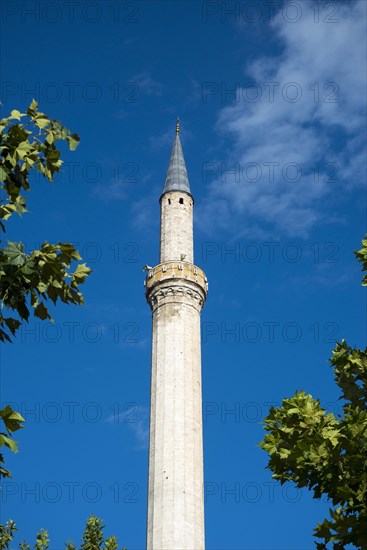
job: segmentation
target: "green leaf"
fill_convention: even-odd
[[[53,144],[55,140],[53,132],[50,130],[49,130],[46,138],[46,142],[50,145],[52,145]]]
[[[22,428],[23,428],[22,423],[26,421],[24,419],[19,412],[14,411],[8,404],[4,409],[0,410],[0,417],[3,421],[6,429],[9,434]]]
[[[25,261],[26,256],[23,251],[24,249],[24,243],[8,242],[8,247],[2,250],[7,258],[9,264],[14,265],[22,265]]]
[[[43,320],[47,319],[51,319],[51,317],[45,305],[41,302],[34,310],[34,314],[39,318]]]
[[[4,445],[6,446],[15,453],[18,452],[18,446],[15,440],[5,435],[0,433],[0,447]]]
[[[72,284],[76,285],[77,286],[85,281],[86,277],[93,271],[84,263],[82,263],[77,266],[76,270],[72,276]]]
[[[0,166],[0,181],[2,182],[6,180],[8,176],[9,172],[9,169],[5,168],[4,166]]]
[[[15,335],[16,330],[18,329],[21,324],[20,321],[17,320],[12,318],[5,318],[4,321],[8,328],[12,334],[13,335]]]
[[[15,119],[19,120],[25,115],[21,113],[19,113],[21,112],[15,109],[11,111],[9,119]]]
[[[33,148],[31,144],[27,141],[22,141],[18,146],[16,149],[16,153],[19,158],[19,159],[23,159],[29,152],[33,150]]]
[[[79,145],[80,139],[78,135],[78,134],[73,133],[75,134],[72,134],[66,138],[68,142],[70,150],[72,151],[76,150],[77,146]]]
[[[3,133],[4,128],[6,128],[8,126],[9,122],[9,118],[4,118],[0,120],[0,132]]]
[[[50,125],[50,120],[45,116],[44,115],[42,116],[38,115],[35,120],[35,124],[41,129],[43,129]]]
[[[27,114],[33,114],[38,111],[38,102],[34,99],[33,99],[27,111]]]
[[[39,282],[37,286],[37,290],[41,293],[43,293],[47,290],[48,286],[48,283],[42,282],[43,281]]]
[[[81,260],[81,257],[79,253],[71,243],[58,243],[58,245],[62,253],[60,256],[62,259],[62,261],[67,261],[68,265],[72,259],[77,261]]]

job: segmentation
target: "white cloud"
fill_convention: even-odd
[[[166,147],[168,152],[169,150],[168,156],[170,153],[170,147],[172,147],[173,139],[174,134],[173,133],[172,127],[165,132],[158,135],[154,135],[150,136],[149,141],[150,141],[150,145],[153,151],[158,151]],[[169,155],[167,161],[167,167],[168,165]]]
[[[163,182],[161,187],[155,186],[150,190],[146,192],[142,198],[132,202],[131,206],[132,218],[132,226],[137,230],[144,232],[148,232],[148,235],[157,235],[159,231],[159,207],[158,200],[163,188]],[[147,259],[147,263],[152,260]],[[156,254],[155,250],[153,254]]]
[[[133,433],[137,443],[136,450],[144,450],[148,448],[149,434],[149,411],[147,407],[143,406],[138,406],[137,404],[133,404],[132,406],[116,416],[114,414],[107,418],[107,422],[113,424],[127,426]]]
[[[270,26],[284,48],[280,56],[272,58],[258,58],[248,66],[246,72],[251,82],[255,82],[261,96],[257,102],[249,101],[250,90],[239,89],[236,101],[219,112],[218,130],[233,139],[233,149],[221,168],[217,165],[216,177],[209,186],[209,195],[200,208],[200,218],[209,231],[218,225],[239,233],[246,225],[290,235],[306,236],[316,223],[336,220],[335,213],[328,212],[323,203],[334,189],[346,191],[361,183],[365,169],[364,141],[363,137],[366,84],[365,33],[366,5],[363,0],[354,3],[338,4],[338,23],[314,22],[314,11],[303,10],[303,17],[296,23],[287,22],[280,11]],[[343,144],[341,152],[336,149],[335,139]]]
[[[149,72],[144,71],[140,73],[133,76],[129,81],[136,85],[138,91],[142,92],[147,95],[160,96],[162,92],[162,84],[154,80],[151,76]]]
[[[102,185],[96,185],[93,189],[93,194],[103,201],[107,203],[111,201],[117,201],[126,200],[128,195],[127,190],[127,184],[120,180],[114,180]]]
[[[164,149],[167,151],[167,169],[168,166],[171,150],[174,142],[175,136],[176,118],[172,115],[170,127],[164,132],[157,135],[153,135],[149,137],[150,145],[153,151],[158,151]],[[180,122],[180,138],[184,148],[186,143],[193,139],[193,134],[190,129],[182,125],[182,122]],[[162,182],[163,187],[164,182]]]
[[[107,203],[113,201],[123,201],[131,197],[131,190],[136,190],[137,186],[143,186],[151,177],[151,172],[146,172],[141,175],[141,166],[134,162],[125,162],[110,169],[114,171],[114,177],[105,182],[96,184],[92,189],[92,194],[96,196],[102,201]]]

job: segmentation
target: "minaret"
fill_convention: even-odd
[[[146,297],[152,311],[152,358],[148,506],[147,529],[147,550],[204,550],[203,450],[202,431],[201,349],[200,328],[200,313],[206,298],[208,285],[204,272],[193,264],[193,197],[191,192],[179,134],[180,128],[177,120],[176,133],[163,192],[160,198],[160,263],[148,272],[146,282]]]

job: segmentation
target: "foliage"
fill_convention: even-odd
[[[43,320],[52,318],[45,303],[49,298],[55,305],[58,299],[65,303],[82,304],[84,299],[78,288],[80,284],[84,283],[91,270],[84,264],[79,264],[73,273],[68,272],[72,262],[81,260],[79,253],[70,243],[59,243],[55,245],[44,242],[39,250],[26,252],[23,243],[15,242],[7,242],[7,246],[3,247],[0,253],[0,298],[1,302],[0,325],[0,341],[9,341],[24,321],[28,321],[31,308],[36,316]],[[47,115],[38,111],[38,104],[34,99],[26,113],[21,113],[17,110],[12,110],[9,117],[0,120],[0,176],[1,186],[7,197],[0,206],[0,224],[2,231],[6,231],[5,223],[14,212],[21,215],[27,211],[24,193],[30,190],[29,173],[33,170],[39,171],[46,179],[52,182],[55,173],[60,171],[62,165],[61,154],[55,144],[61,140],[66,140],[71,150],[75,150],[79,142],[78,134],[72,134],[58,121],[49,119]],[[16,313],[16,317],[4,317],[3,312],[4,308]]]
[[[68,273],[72,260],[80,260],[81,258],[77,250],[69,243],[50,244],[46,242],[42,244],[40,250],[35,250],[28,254],[24,252],[24,247],[23,243],[8,242],[8,246],[0,251],[0,297],[3,307],[16,311],[22,321],[28,321],[29,315],[29,300],[35,316],[43,320],[52,319],[45,302],[49,298],[55,305],[58,299],[64,303],[83,304],[83,297],[77,286],[83,283],[91,270],[85,264],[79,264],[73,274]],[[6,329],[13,335],[22,322],[17,319],[2,317],[0,313],[0,341],[11,341]]]
[[[26,251],[23,242],[8,242],[0,251],[0,342],[10,341],[23,322],[27,322],[31,311],[41,320],[52,319],[46,303],[48,299],[55,305],[58,300],[67,304],[83,304],[83,296],[79,289],[79,285],[83,284],[91,271],[84,263],[79,263],[74,271],[70,271],[72,262],[81,260],[79,253],[71,243],[51,244],[45,241],[38,250]],[[1,187],[7,198],[0,203],[0,230],[6,232],[6,222],[13,213],[20,215],[26,212],[26,199],[23,193],[30,190],[29,172],[36,170],[52,183],[54,174],[60,171],[62,164],[61,153],[56,147],[56,141],[66,140],[71,150],[75,150],[79,142],[78,134],[72,134],[58,121],[49,119],[47,115],[38,111],[38,104],[34,99],[25,114],[13,109],[8,117],[0,120],[0,177]],[[109,537],[104,541],[102,520],[93,516],[87,521],[81,550],[118,550],[116,537]],[[19,449],[10,434],[22,427],[24,420],[20,414],[12,410],[10,406],[6,406],[0,413],[0,418],[4,423],[6,432],[0,434],[0,447],[5,446],[15,452]],[[8,548],[17,529],[15,523],[11,520],[0,526],[0,550]],[[47,530],[41,529],[36,538],[34,550],[48,550],[50,543]],[[2,467],[3,457],[0,453],[0,476],[10,477],[10,472]],[[20,550],[31,550],[29,544],[24,541],[19,544]],[[9,310],[16,314],[16,318],[3,315],[4,310]],[[75,545],[71,542],[66,545],[68,550],[76,550]]]
[[[14,536],[14,532],[18,530],[17,529],[15,524],[12,520],[8,520],[5,525],[0,525],[0,550],[7,549]]]
[[[364,239],[362,239],[362,248],[358,251],[355,252],[356,257],[358,262],[362,263],[362,271],[367,271],[367,234],[366,234]],[[362,284],[363,286],[367,286],[367,273],[362,280]]]
[[[40,532],[37,534],[36,539],[35,550],[47,550],[49,546],[49,541],[48,532],[44,529],[41,528]]]
[[[7,433],[1,432],[0,435],[0,447],[5,446],[12,450],[13,452],[17,452],[18,450],[17,442],[11,438],[11,433],[23,427],[22,424],[25,420],[19,413],[15,411],[8,405],[6,407],[0,410],[0,417],[4,424]],[[0,453],[0,476],[5,477],[11,477],[10,472],[2,466],[4,463],[4,459],[2,453]]]
[[[87,520],[87,524],[82,538],[83,542],[80,550],[97,550],[101,549],[112,550],[118,550],[118,544],[115,536],[109,537],[104,541],[102,519],[96,517],[93,515]]]
[[[58,300],[67,304],[83,304],[83,296],[79,289],[79,285],[83,284],[91,271],[84,263],[79,263],[74,271],[70,271],[72,262],[81,260],[79,253],[71,243],[50,244],[44,241],[39,250],[25,251],[24,243],[7,241],[0,251],[0,342],[11,342],[13,337],[23,322],[28,322],[31,310],[37,318],[53,321],[46,303],[48,299],[55,305]],[[50,120],[48,116],[38,110],[38,104],[34,99],[24,114],[14,108],[8,117],[0,120],[0,177],[1,187],[5,196],[0,205],[0,231],[6,232],[6,221],[15,213],[21,215],[27,211],[25,192],[30,190],[29,176],[31,171],[37,171],[52,183],[55,173],[60,171],[62,165],[61,152],[56,146],[57,141],[65,140],[72,151],[76,149],[80,139],[77,134],[72,134],[58,120]],[[13,451],[17,452],[17,444],[11,437],[11,433],[22,427],[24,419],[8,406],[0,411],[0,419],[5,423],[5,430],[0,435],[0,448],[5,445]],[[0,453],[0,476],[10,477],[10,472],[3,467],[4,459]],[[12,312],[10,316],[4,312]]]
[[[103,531],[102,519],[98,518],[93,514],[87,521],[82,540],[80,550],[119,550],[116,537],[112,536],[105,538]],[[0,525],[0,550],[6,550],[14,537],[14,534],[17,529],[15,523],[10,520],[4,526]],[[50,542],[48,532],[42,528],[36,537],[36,542],[34,546],[34,550],[48,550]],[[18,546],[19,550],[31,550],[30,546],[27,542],[23,541]],[[66,550],[76,550],[76,546],[70,540],[66,545]],[[127,550],[125,548],[120,550]]]
[[[341,391],[343,403],[343,415],[338,417],[322,408],[319,401],[303,391],[297,392],[293,397],[284,399],[281,406],[277,408],[272,407],[264,422],[267,433],[260,445],[269,455],[268,467],[273,473],[273,478],[277,479],[283,484],[288,481],[294,482],[299,488],[306,487],[312,491],[314,499],[319,499],[324,495],[330,500],[334,508],[330,509],[330,518],[317,525],[314,531],[315,536],[324,542],[315,542],[318,549],[326,549],[329,542],[333,544],[333,549],[341,550],[349,543],[360,549],[367,548],[367,350],[353,349],[343,339],[335,348],[329,361],[334,370],[335,380]],[[355,253],[359,262],[363,262],[363,271],[367,268],[367,240],[363,240],[363,249]],[[365,276],[362,284],[366,283]]]

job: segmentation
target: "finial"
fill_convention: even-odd
[[[179,118],[177,118],[176,123],[176,135],[179,135],[180,131],[180,123]]]

